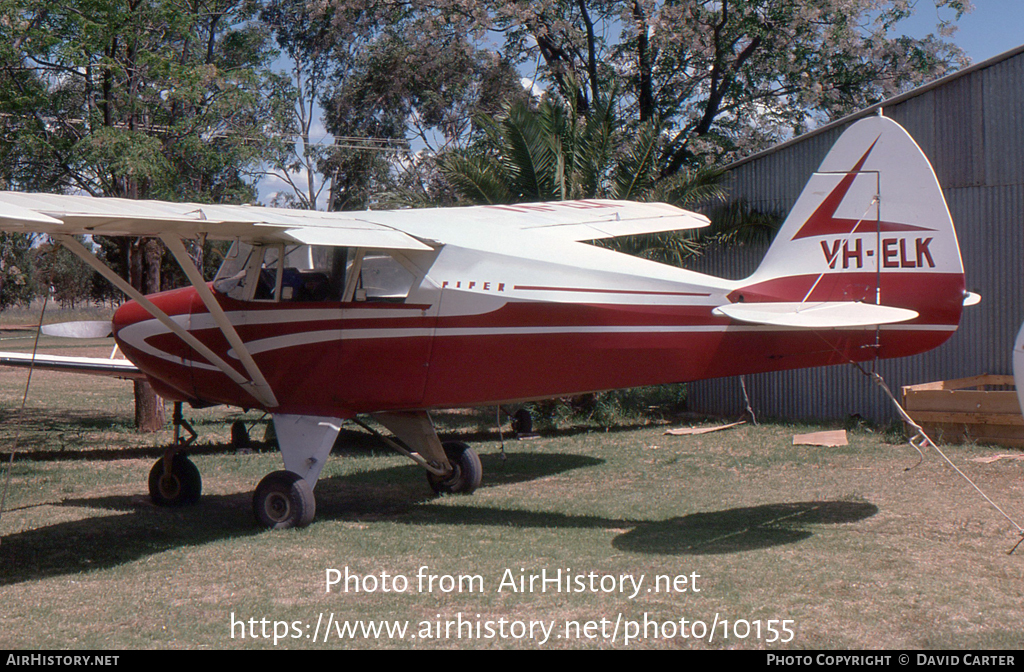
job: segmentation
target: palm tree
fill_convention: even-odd
[[[469,150],[442,156],[438,161],[439,170],[463,199],[476,204],[493,204],[597,198],[644,201],[656,200],[690,208],[724,198],[720,172],[709,169],[683,170],[670,178],[660,178],[658,160],[662,128],[655,120],[643,123],[630,133],[623,132],[617,123],[611,101],[592,106],[587,115],[578,114],[571,96],[566,103],[547,99],[534,108],[522,101],[507,104],[497,117],[483,116],[477,119],[485,138]],[[597,244],[640,256],[677,265],[700,248],[695,237],[687,232],[668,232],[601,241]]]

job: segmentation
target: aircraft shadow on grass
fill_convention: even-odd
[[[394,521],[414,525],[490,525],[515,528],[628,529],[612,539],[613,548],[630,552],[673,555],[733,553],[797,542],[812,536],[814,526],[855,522],[874,515],[879,509],[869,503],[829,501],[774,504],[687,515],[662,521],[633,520],[465,505],[433,506],[428,503],[435,499],[417,466],[407,465],[320,479],[319,521]],[[250,493],[242,492],[225,495],[208,495],[196,507],[156,508],[142,495],[120,495],[63,501],[64,506],[113,510],[121,513],[58,523],[4,536],[0,550],[0,585],[112,567],[171,549],[199,545],[223,539],[240,538],[265,532],[253,524]],[[497,456],[483,456],[488,478],[484,487],[511,485],[601,464],[604,460],[583,456],[560,454],[518,453],[502,465]]]
[[[500,510],[483,507],[415,507],[405,522],[412,524],[434,524],[497,525],[527,528],[602,528],[616,530],[632,528],[616,536],[611,545],[618,550],[631,552],[670,555],[712,555],[757,550],[804,540],[813,535],[814,526],[857,522],[878,513],[878,508],[870,503],[837,501],[810,501],[806,502],[772,504],[693,514],[661,521],[647,521],[571,515],[545,512]]]

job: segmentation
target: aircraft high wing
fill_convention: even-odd
[[[663,204],[592,200],[423,210],[327,212],[245,206],[199,204],[11,192],[3,192],[0,225],[6,230],[21,229],[53,235],[119,235],[155,237],[172,234],[188,238],[204,236],[214,239],[266,243],[293,243],[412,250],[432,249],[416,238],[435,238],[446,242],[477,241],[480,227],[493,227],[505,231],[536,232],[573,242],[619,236],[703,227],[709,224],[706,217]]]
[[[368,413],[399,439],[383,439],[425,469],[429,483],[437,493],[470,493],[481,483],[482,471],[476,452],[461,442],[442,442],[429,419],[431,409],[505,404],[619,388],[912,355],[937,347],[956,330],[965,299],[963,270],[952,222],[929,161],[906,132],[892,120],[876,117],[856,122],[841,136],[798,200],[758,270],[744,281],[725,280],[621,254],[586,242],[607,237],[702,227],[707,218],[669,205],[597,200],[420,210],[326,213],[239,206],[187,204],[0,192],[0,229],[47,232],[130,295],[111,321],[116,341],[133,364],[168,400],[261,409],[271,413],[286,468],[262,479],[254,495],[254,514],[265,527],[305,526],[316,509],[313,488],[343,422]],[[147,297],[132,289],[72,236],[82,234],[160,237],[183,268],[192,286]],[[154,466],[149,488],[155,501],[169,505],[196,501],[201,485],[197,469],[174,448]],[[206,283],[188,256],[183,240],[203,237],[235,241],[213,283]]]

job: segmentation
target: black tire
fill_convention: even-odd
[[[533,432],[532,414],[525,408],[519,408],[512,417],[512,428],[515,433],[519,435],[529,434]]]
[[[195,504],[199,501],[202,489],[202,483],[199,470],[187,456],[179,453],[172,458],[170,473],[165,474],[164,465],[165,457],[158,460],[151,470],[149,477],[149,490],[152,502],[159,506],[175,507]]]
[[[308,526],[315,517],[315,496],[309,483],[298,475],[289,471],[277,471],[269,474],[260,481],[254,493],[253,504],[254,515],[261,526],[271,529],[285,529]]]
[[[480,486],[482,479],[482,467],[479,457],[475,451],[463,442],[452,441],[441,444],[446,455],[453,468],[453,473],[446,477],[439,476],[428,472],[427,477],[428,482],[436,494],[471,494]]]
[[[232,446],[237,450],[242,450],[251,448],[251,442],[249,434],[244,422],[240,420],[237,420],[231,424],[231,438]]]

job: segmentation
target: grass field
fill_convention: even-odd
[[[317,518],[309,528],[279,532],[257,530],[251,511],[251,493],[259,479],[282,466],[276,450],[235,455],[228,442],[230,420],[260,418],[221,408],[189,413],[202,435],[192,458],[202,471],[205,495],[199,506],[158,510],[146,497],[147,472],[172,434],[138,435],[131,431],[131,385],[122,381],[35,373],[26,414],[18,417],[25,372],[0,370],[0,441],[5,470],[16,432],[19,444],[0,527],[0,648],[471,648],[1020,649],[1024,643],[1024,547],[1008,556],[1018,538],[1012,527],[933,454],[920,464],[915,450],[881,433],[856,429],[843,449],[791,445],[793,435],[817,428],[773,423],[696,436],[664,436],[665,424],[565,425],[526,442],[506,440],[503,460],[491,412],[438,415],[439,425],[475,444],[485,468],[484,486],[472,496],[434,498],[420,469],[356,431],[345,431],[316,488]],[[970,460],[1006,451],[982,446],[955,446],[947,454],[1012,514],[1022,518],[1023,461],[1005,459],[986,464]],[[73,351],[108,354],[107,342],[86,342]],[[562,582],[528,583],[543,571]]]

